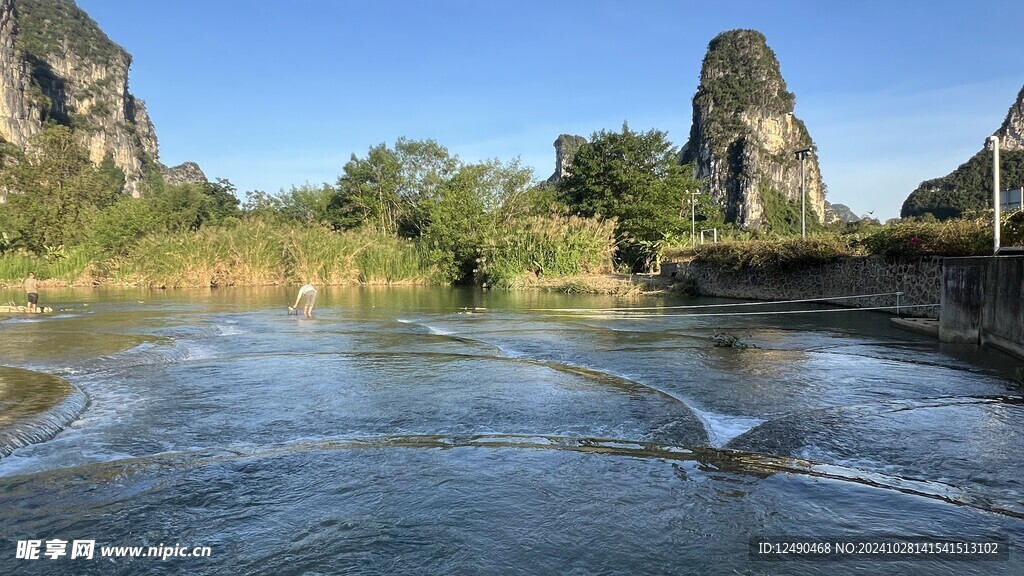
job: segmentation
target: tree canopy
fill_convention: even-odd
[[[0,217],[0,226],[21,236],[27,249],[41,253],[47,246],[52,247],[84,241],[88,233],[88,224],[100,210],[114,203],[119,197],[124,180],[123,173],[113,165],[113,161],[105,161],[98,169],[91,164],[84,149],[69,128],[59,125],[51,125],[31,139],[25,151],[9,161],[0,175],[0,185],[9,192]]]
[[[364,157],[353,156],[346,165],[327,204],[327,221],[339,230],[369,228],[381,233],[421,239],[437,253],[446,255],[450,277],[466,280],[473,274],[476,252],[483,240],[501,222],[536,211],[535,201],[541,201],[546,196],[534,192],[532,171],[522,166],[517,158],[506,164],[494,159],[466,165],[435,141],[400,138],[392,148],[382,144],[372,147]]]
[[[569,174],[558,183],[560,197],[572,212],[585,216],[598,216],[617,219],[617,231],[624,249],[623,258],[631,264],[647,267],[654,265],[660,256],[660,246],[667,240],[690,231],[689,192],[698,192],[699,184],[693,177],[692,167],[679,164],[679,153],[662,131],[634,132],[624,123],[621,132],[601,131],[593,134],[589,142],[581,146],[574,157]]]

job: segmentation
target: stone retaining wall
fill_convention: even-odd
[[[942,259],[933,257],[904,260],[893,260],[877,256],[844,258],[835,262],[785,270],[759,270],[729,271],[698,263],[671,263],[663,265],[661,273],[681,281],[693,283],[700,294],[704,295],[759,300],[789,300],[882,293],[903,292],[899,302],[901,306],[930,304],[939,304],[942,284]],[[833,304],[855,307],[893,306],[897,303],[894,295],[869,298],[836,300]],[[901,309],[901,315],[938,318],[938,306],[924,308]]]

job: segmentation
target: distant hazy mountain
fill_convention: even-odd
[[[840,222],[844,224],[860,221],[861,217],[857,216],[848,206],[841,204],[832,204],[827,201],[825,203],[825,217],[827,223]]]

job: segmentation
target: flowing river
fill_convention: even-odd
[[[971,347],[944,346],[926,337],[891,329],[886,315],[864,311],[700,317],[744,308],[611,311],[607,308],[714,304],[722,300],[669,298],[663,300],[430,288],[322,288],[313,320],[285,314],[293,289],[190,291],[43,291],[55,314],[0,318],[0,574],[820,574],[1020,574],[1024,549],[1024,488],[1021,475],[1024,405],[1010,375],[1020,362]],[[133,546],[167,558],[129,557]],[[912,555],[895,548],[913,538],[919,545]],[[780,304],[777,311],[826,307]],[[738,345],[715,347],[715,334]]]

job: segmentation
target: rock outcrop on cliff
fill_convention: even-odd
[[[992,190],[992,151],[983,148],[967,161],[951,173],[943,177],[923,181],[904,201],[901,211],[901,217],[912,217],[930,214],[940,219],[954,218],[991,209],[993,201]],[[1022,87],[1001,126],[993,135],[999,137],[1000,153],[1000,184],[1003,191],[1024,187],[1024,87]]]
[[[162,172],[165,183],[171,185],[208,183],[208,179],[199,166],[199,165],[193,162],[187,162],[173,167],[163,167]]]
[[[556,164],[554,173],[547,180],[548,183],[555,184],[562,179],[569,175],[572,161],[580,147],[587,143],[587,139],[581,136],[574,135],[560,134],[553,144],[556,152]]]
[[[16,45],[17,24],[14,14],[12,0],[0,0],[0,136],[6,141],[21,145],[41,129],[41,120],[44,103],[41,91],[33,89],[32,68]]]
[[[98,166],[107,156],[125,173],[125,192],[137,197],[147,169],[160,170],[156,133],[142,102],[128,91],[128,76],[132,56],[108,38],[93,20],[70,0],[0,0],[0,138],[23,149],[31,137],[41,131],[45,122],[55,122],[69,126],[84,145],[92,162]]]
[[[1003,123],[994,135],[998,137],[1000,141],[1000,149],[1009,151],[1024,150],[1024,87],[1022,87],[1015,102],[1010,108]]]
[[[783,201],[795,202],[799,206],[801,199],[801,161],[796,158],[797,150],[810,149],[805,159],[808,222],[813,218],[821,222],[825,215],[825,187],[822,181],[814,144],[804,124],[793,115],[795,98],[787,89],[774,52],[769,48],[763,35],[755,30],[734,30],[721,33],[711,41],[702,66],[700,84],[693,100],[693,120],[689,140],[683,151],[683,162],[694,162],[696,177],[708,180],[710,196],[725,208],[726,220],[750,229],[764,224],[772,228],[772,218]]]

